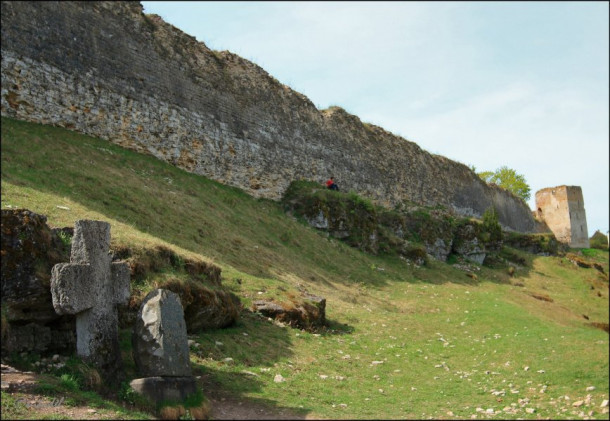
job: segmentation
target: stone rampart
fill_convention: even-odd
[[[366,124],[338,107],[320,111],[304,96],[280,83],[255,64],[229,52],[216,52],[154,15],[144,15],[139,2],[2,2],[2,78],[1,111],[3,116],[60,126],[105,139],[140,152],[151,154],[184,169],[240,188],[257,197],[279,199],[292,180],[303,179],[322,182],[332,173],[344,190],[353,190],[389,207],[405,201],[426,205],[441,205],[465,215],[480,216],[489,206],[495,206],[505,228],[526,232],[535,230],[535,222],[528,207],[522,200],[499,188],[487,185],[465,165],[424,151],[415,144],[375,126]]]

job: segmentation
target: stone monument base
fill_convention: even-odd
[[[150,377],[134,379],[130,382],[130,386],[139,394],[144,396],[153,402],[158,403],[165,401],[173,401],[180,402],[197,393],[197,384],[195,378],[191,376],[187,377],[164,377],[159,376],[155,377]]]

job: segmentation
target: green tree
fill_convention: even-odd
[[[530,187],[527,183],[523,175],[517,174],[516,171],[505,166],[502,166],[494,172],[488,171],[477,173],[479,177],[489,184],[495,184],[509,191],[527,201],[530,197]]]

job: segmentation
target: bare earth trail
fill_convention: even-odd
[[[210,418],[216,420],[304,420],[315,419],[306,414],[299,414],[289,408],[275,407],[262,404],[253,399],[235,396],[220,390],[209,378],[202,376],[200,383],[203,388],[204,394],[211,404],[211,409]]]
[[[66,405],[64,396],[49,397],[36,392],[36,388],[43,380],[50,383],[55,379],[51,376],[29,372],[22,372],[2,363],[1,379],[2,390],[13,395],[16,401],[24,405],[28,411],[24,416],[25,419],[38,419],[50,417],[68,419],[123,419],[124,415],[112,410],[82,406]],[[205,394],[211,405],[210,419],[219,420],[286,420],[313,419],[306,415],[297,414],[287,408],[276,408],[261,404],[252,399],[236,397],[218,390],[209,380],[202,378],[201,383]]]

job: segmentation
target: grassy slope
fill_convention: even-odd
[[[302,289],[327,297],[327,315],[335,331],[316,335],[275,325],[262,318],[245,315],[235,327],[206,333],[196,337],[201,346],[191,357],[196,371],[210,377],[221,389],[273,405],[328,418],[451,418],[449,411],[462,419],[478,413],[477,408],[503,411],[501,418],[570,418],[593,411],[593,417],[609,419],[599,408],[602,399],[608,399],[608,334],[587,325],[583,315],[596,322],[608,322],[608,278],[594,269],[578,268],[562,257],[541,257],[524,254],[529,264],[518,268],[513,278],[503,271],[481,268],[475,281],[449,265],[436,262],[425,268],[409,266],[399,259],[366,255],[324,236],[285,215],[279,203],[253,199],[241,191],[180,170],[150,157],[130,152],[107,142],[60,129],[2,118],[2,207],[22,207],[47,215],[50,226],[71,226],[77,218],[102,219],[112,223],[112,243],[144,248],[163,243],[182,255],[211,261],[223,268],[223,283],[240,296],[247,307],[256,297],[281,297]],[[575,407],[571,404],[591,393],[592,404]],[[596,258],[608,272],[608,253],[596,253]],[[553,302],[536,299],[532,295],[547,295]],[[284,376],[284,383],[273,382],[277,374]]]

